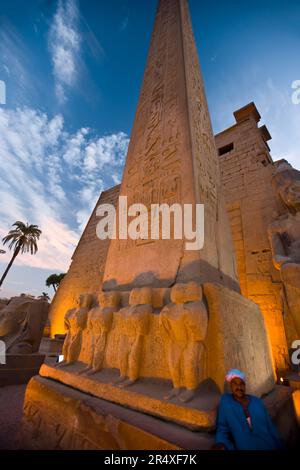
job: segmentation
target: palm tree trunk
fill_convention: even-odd
[[[0,288],[3,283],[3,282],[7,275],[12,265],[20,250],[20,247],[17,247],[15,250],[13,255],[6,269],[1,278],[0,283]]]
[[[56,285],[54,284],[52,284],[53,287],[56,294],[57,288],[56,290]]]

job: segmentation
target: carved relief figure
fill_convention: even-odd
[[[268,232],[271,245],[274,265],[280,272],[282,281],[284,285],[284,295],[286,306],[292,318],[294,327],[299,339],[300,335],[300,172],[284,161],[278,165],[272,180],[272,185],[276,195],[285,208],[285,213],[277,217],[270,226]]]
[[[142,288],[136,288],[132,289],[129,299],[129,306],[122,309],[119,312],[121,319],[121,337],[119,347],[119,360],[120,376],[115,383],[119,383],[122,388],[134,384],[139,376],[140,364],[142,357],[142,351],[143,337],[149,333],[149,322],[152,311],[152,288],[144,287]]]
[[[166,349],[170,372],[173,384],[173,389],[164,398],[169,399],[179,395],[180,401],[186,402],[190,400],[194,397],[196,389],[199,383],[199,374],[201,343],[205,340],[208,323],[208,315],[206,307],[202,299],[202,288],[195,282],[191,282],[186,284],[175,284],[171,290],[171,303],[165,306],[160,314],[160,325],[163,333],[166,337]],[[187,389],[181,393],[180,387],[184,387]]]
[[[88,313],[91,307],[93,300],[93,296],[90,294],[81,294],[78,299],[78,307],[68,310],[65,316],[65,326],[67,330],[67,335],[64,342],[62,353],[64,357],[63,361],[59,363],[57,367],[63,367],[67,365],[71,364],[78,360],[79,355],[81,350],[82,338],[82,331],[86,328]]]
[[[0,340],[4,341],[6,346],[6,352],[13,354],[29,354],[38,352],[44,328],[48,314],[49,304],[42,300],[38,300],[20,296],[12,299],[0,312]]]
[[[101,292],[98,297],[99,306],[91,309],[88,314],[87,324],[87,328],[92,337],[91,341],[90,358],[88,366],[80,373],[85,373],[91,376],[102,369],[105,353],[107,342],[107,336],[112,327],[113,319],[113,313],[117,311],[120,303],[120,296],[118,292]]]

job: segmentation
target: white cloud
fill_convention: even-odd
[[[5,64],[3,64],[3,68],[7,74],[9,76],[10,76],[10,72],[9,67]]]
[[[26,46],[26,42],[19,32],[4,16],[0,21],[1,25],[0,30],[0,56],[1,60],[0,67],[4,70],[7,88],[7,103],[14,101],[24,103],[28,103],[33,100],[41,89],[40,76],[39,72],[34,65],[34,57],[32,51]]]
[[[54,16],[49,35],[49,48],[51,53],[53,69],[55,80],[55,87],[57,97],[62,104],[66,99],[66,95],[65,91],[66,87],[71,87],[75,84],[78,74],[81,39],[78,27],[79,15],[76,0],[59,0],[57,10]]]
[[[4,81],[2,80],[0,80],[0,105],[5,105],[6,103],[6,85]]]
[[[129,139],[124,132],[98,137],[91,129],[83,128],[72,134],[66,131],[62,116],[56,115],[52,119],[40,111],[27,108],[12,110],[2,108],[0,112],[0,238],[7,234],[13,222],[18,219],[39,225],[43,233],[40,241],[38,255],[23,255],[17,258],[16,264],[56,270],[66,270],[70,262],[70,258],[89,216],[102,190],[115,184],[115,180],[121,176]],[[10,253],[0,257],[2,262],[9,261]]]

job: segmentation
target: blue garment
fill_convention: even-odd
[[[252,429],[249,426],[241,403],[234,399],[233,394],[223,394],[220,401],[217,420],[216,443],[222,443],[230,450],[267,450],[284,449],[284,445],[261,399],[251,395],[246,395],[249,400],[248,411],[251,417]]]

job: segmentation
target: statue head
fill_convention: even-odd
[[[120,296],[119,292],[113,291],[103,291],[99,293],[98,298],[99,305],[103,308],[108,307],[118,307],[120,302]]]
[[[172,287],[171,292],[170,298],[172,303],[179,304],[195,301],[201,301],[203,296],[202,291],[202,287],[194,281],[186,283],[177,283]]]
[[[141,288],[135,288],[130,292],[129,301],[129,305],[141,305],[152,304],[152,289],[149,287],[143,287]]]
[[[24,323],[27,313],[27,309],[30,302],[22,300],[20,303],[20,299],[15,298],[11,300],[9,304],[1,310],[0,315],[0,337],[4,337],[10,335],[19,330],[20,326]]]
[[[93,301],[93,295],[91,294],[80,294],[77,301],[79,309],[80,308],[91,308]]]
[[[13,298],[5,308],[0,311],[0,338],[7,344],[7,353],[32,353],[38,350],[46,321],[47,320],[49,304],[44,301],[21,296]]]
[[[278,165],[273,176],[272,181],[272,185],[275,192],[280,200],[289,211],[290,212],[295,214],[295,213],[300,211],[300,171],[295,169],[287,162],[283,160]]]

